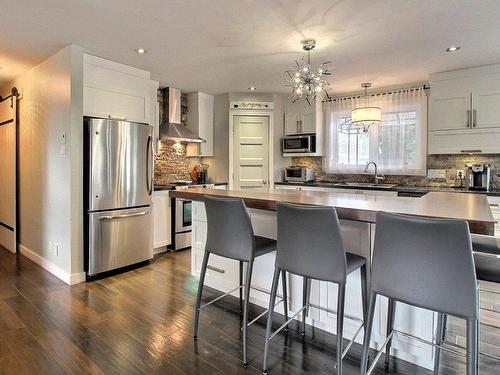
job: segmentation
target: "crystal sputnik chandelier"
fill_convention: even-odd
[[[312,39],[302,41],[303,48],[307,53],[307,55],[303,56],[300,62],[296,61],[296,67],[290,67],[290,69],[285,72],[286,86],[292,87],[292,92],[289,98],[293,103],[304,98],[310,106],[312,100],[322,100],[329,99],[327,88],[331,85],[326,81],[325,76],[331,76],[330,68],[328,65],[332,62],[327,62],[321,63],[317,69],[313,69],[311,65],[310,56],[311,50],[315,49],[316,41]]]

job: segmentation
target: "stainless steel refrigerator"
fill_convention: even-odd
[[[84,180],[85,238],[85,268],[87,275],[91,276],[146,261],[153,257],[152,200],[154,169],[153,128],[146,124],[115,120],[84,117],[84,167],[86,171]]]

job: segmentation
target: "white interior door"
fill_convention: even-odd
[[[259,189],[267,188],[269,175],[269,141],[268,137],[269,131],[269,116],[237,115],[233,117],[234,134],[233,145],[233,167],[234,173],[233,186],[234,190]]]
[[[12,252],[16,252],[16,245],[17,241],[16,236],[16,106],[17,102],[16,97],[3,100],[0,104],[0,148],[1,152],[0,161],[0,245]]]

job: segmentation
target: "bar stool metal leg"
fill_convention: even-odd
[[[283,305],[285,321],[288,321],[288,308],[287,289],[286,272],[287,271],[283,270],[281,271],[282,279]],[[285,328],[285,331],[288,331],[288,324]]]
[[[309,295],[308,297],[310,281],[308,277],[303,277],[303,301],[302,306],[304,306],[308,305],[309,301]],[[305,336],[306,332],[306,317],[308,314],[308,308],[304,308],[302,312],[302,333],[301,331],[302,336]]]
[[[194,326],[193,333],[194,339],[197,339],[198,328],[199,324],[199,318],[201,302],[202,295],[204,282],[210,253],[206,250],[205,252],[202,263],[199,282],[196,302],[195,307],[195,311]]]
[[[478,328],[478,324],[477,319],[467,319],[466,325],[467,327],[467,375],[479,375],[477,370],[478,366],[478,334],[477,332]]]
[[[243,285],[243,261],[240,260],[239,263],[239,285]],[[243,313],[243,288],[240,288],[239,291],[239,297],[240,309],[240,313]]]
[[[271,295],[269,301],[269,308],[266,329],[265,342],[263,364],[263,374],[267,374],[267,368],[268,354],[271,332],[273,315],[274,311],[274,307],[277,291],[279,279],[280,271],[278,268],[275,268],[272,284],[271,291]]]
[[[366,325],[367,318],[368,298],[367,300],[368,294],[368,285],[367,272],[367,268],[366,264],[360,268],[361,280],[361,289],[363,316],[363,321]]]
[[[361,374],[364,375],[367,373],[368,367],[368,358],[372,331],[376,300],[377,298],[377,294],[372,292],[369,297],[368,307],[367,312],[367,319],[365,323],[365,329],[363,345],[363,351],[361,363]]]
[[[248,320],[248,310],[250,290],[252,273],[253,269],[253,261],[248,262],[246,279],[245,284],[245,292],[243,312],[243,364],[246,368],[248,364],[247,353],[247,342]]]
[[[443,335],[445,319],[445,314],[441,313],[438,313],[437,323],[436,334],[435,359],[434,357],[434,375],[437,375],[439,372],[440,357],[441,351],[440,346],[442,345],[443,341]]]
[[[389,298],[388,301],[387,325],[386,332],[387,337],[389,337],[393,331],[395,314],[395,307],[396,305],[394,300]],[[390,358],[390,351],[392,342],[392,338],[388,340],[386,348],[385,359],[385,370],[387,371],[389,370]]]
[[[336,352],[337,359],[337,374],[342,374],[342,368],[343,346],[343,327],[344,319],[345,297],[345,284],[343,285],[339,284],[338,287],[337,315],[337,354]]]

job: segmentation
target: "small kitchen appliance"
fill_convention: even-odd
[[[314,169],[309,167],[301,166],[291,166],[284,169],[284,180],[287,182],[309,182],[314,180]]]
[[[316,135],[312,134],[307,135],[301,135],[287,136],[282,138],[282,151],[284,154],[289,153],[299,153],[312,154],[316,152]]]
[[[467,167],[467,172],[468,184],[469,190],[480,190],[485,191],[489,190],[490,186],[491,169],[490,165],[486,164],[472,164]]]

